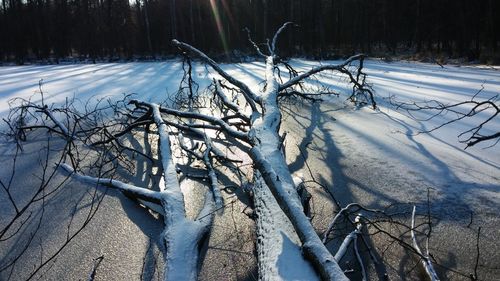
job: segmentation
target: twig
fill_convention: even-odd
[[[426,273],[431,281],[439,281],[439,278],[432,265],[432,263],[430,259],[428,254],[424,255],[421,250],[417,242],[414,230],[415,228],[415,220],[416,206],[414,206],[413,209],[412,213],[411,230],[411,236],[413,244],[413,246],[417,253],[419,253],[422,257],[421,262],[424,268]]]
[[[474,269],[474,273],[471,277],[472,280],[478,280],[478,274],[477,270],[479,265],[480,253],[480,248],[479,243],[480,237],[481,227],[479,227],[477,232],[476,245],[476,256]]]
[[[91,272],[89,276],[88,281],[93,281],[95,277],[97,269],[100,264],[104,258],[104,255],[102,255],[93,260],[93,266]]]

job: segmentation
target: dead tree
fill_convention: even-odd
[[[199,59],[210,66],[227,83],[231,84],[246,102],[246,107],[242,107],[235,104],[220,90],[219,82],[215,82],[216,95],[220,98],[222,107],[235,113],[233,119],[244,125],[241,129],[224,120],[201,114],[193,114],[189,112],[180,112],[165,108],[161,108],[164,113],[184,118],[190,118],[208,123],[209,128],[220,131],[235,139],[244,142],[247,147],[246,152],[253,161],[254,169],[254,198],[258,220],[258,235],[263,235],[260,240],[263,245],[258,245],[259,260],[265,259],[276,254],[267,252],[270,243],[277,243],[272,239],[273,235],[266,230],[265,213],[273,214],[277,212],[273,205],[277,204],[290,222],[301,243],[302,252],[305,258],[311,262],[323,280],[348,280],[331,254],[321,241],[304,212],[299,196],[281,149],[282,139],[280,135],[281,114],[278,101],[281,96],[294,95],[301,96],[301,92],[297,90],[291,91],[307,78],[322,71],[337,71],[346,75],[349,82],[353,84],[354,94],[359,92],[368,95],[374,107],[376,107],[371,90],[365,86],[362,74],[362,67],[363,55],[352,56],[339,65],[324,65],[299,75],[291,73],[293,77],[283,84],[278,82],[277,69],[281,61],[277,53],[277,41],[280,34],[292,23],[285,23],[275,34],[273,38],[267,45],[268,54],[264,54],[257,45],[251,41],[258,54],[264,58],[266,63],[265,86],[258,94],[251,90],[249,86],[229,75],[214,61],[199,50],[185,43],[174,40],[173,44],[183,51]],[[265,265],[259,266],[261,278],[266,279],[273,279],[273,270]],[[348,67],[355,62],[360,62],[356,72],[352,73]],[[259,209],[260,206],[269,210],[264,211]],[[268,194],[272,194],[274,198],[270,199]]]
[[[214,158],[221,162],[231,160],[212,144],[212,137],[222,133],[227,140],[240,143],[244,152],[253,160],[253,192],[258,220],[259,250],[261,279],[272,279],[275,273],[268,265],[279,254],[271,251],[269,245],[282,230],[294,240],[300,240],[303,256],[312,263],[321,277],[326,280],[346,280],[345,275],[333,257],[323,244],[303,211],[303,207],[282,152],[282,138],[279,134],[281,119],[279,101],[281,97],[294,96],[315,99],[314,95],[301,92],[301,84],[310,76],[325,71],[337,71],[345,75],[353,87],[353,94],[366,94],[375,106],[372,92],[365,85],[362,70],[363,55],[354,56],[337,65],[325,65],[300,74],[290,70],[291,79],[283,83],[278,83],[279,65],[283,64],[291,69],[277,54],[277,42],[279,35],[292,23],[285,23],[267,45],[268,51],[267,56],[254,44],[258,53],[265,58],[266,64],[265,88],[255,93],[249,86],[229,75],[214,61],[197,49],[187,44],[174,40],[173,44],[183,51],[185,55],[195,57],[210,66],[221,78],[214,80],[213,89],[220,116],[194,111],[191,105],[185,110],[137,100],[130,100],[129,104],[135,107],[125,114],[115,107],[115,113],[119,113],[127,119],[124,123],[114,122],[81,124],[91,114],[77,114],[75,110],[65,113],[66,122],[61,122],[54,114],[54,110],[43,103],[39,105],[28,102],[17,108],[21,113],[15,122],[8,122],[17,139],[26,140],[26,130],[45,129],[59,135],[77,151],[79,147],[88,150],[110,150],[110,147],[124,147],[119,141],[120,137],[139,127],[154,125],[158,136],[158,157],[162,170],[160,183],[157,190],[132,185],[113,178],[86,175],[81,172],[80,159],[73,153],[68,153],[70,165],[62,162],[59,166],[75,178],[93,184],[98,184],[118,189],[150,209],[163,215],[165,227],[162,239],[164,243],[166,260],[165,280],[196,280],[197,274],[199,247],[210,228],[215,208],[223,204],[212,162]],[[206,198],[204,207],[194,221],[187,219],[185,215],[184,202],[172,157],[170,135],[173,131],[168,128],[175,129],[178,134],[193,136],[201,140],[205,148],[200,152],[181,144],[183,149],[204,162],[211,184],[211,193]],[[34,116],[38,113],[51,121],[26,125],[26,113]],[[290,229],[268,229],[272,223],[282,219],[289,220]],[[187,83],[190,94],[188,100],[193,103],[192,82],[190,76]],[[350,68],[355,62],[359,62],[354,73]]]
[[[173,44],[182,51],[187,66],[178,97],[171,105],[153,103],[127,97],[121,102],[108,104],[100,108],[80,112],[73,107],[53,108],[44,104],[24,103],[13,112],[18,118],[8,119],[13,138],[20,141],[26,140],[28,131],[43,129],[60,136],[69,146],[58,166],[74,178],[95,185],[102,185],[119,190],[142,205],[163,216],[165,228],[161,238],[165,256],[165,280],[197,280],[200,247],[209,233],[213,218],[224,205],[218,182],[216,163],[223,165],[241,176],[253,197],[256,219],[258,268],[261,280],[274,280],[278,278],[276,264],[283,249],[274,246],[285,237],[299,246],[288,254],[306,267],[309,262],[322,280],[348,280],[338,263],[346,247],[341,247],[336,255],[332,255],[314,229],[306,213],[308,200],[300,185],[294,182],[283,153],[284,135],[280,135],[282,116],[279,105],[287,99],[314,101],[320,99],[322,95],[337,94],[327,90],[319,92],[307,92],[306,82],[314,75],[329,71],[340,73],[353,89],[349,97],[354,102],[376,105],[373,93],[366,83],[363,71],[364,55],[355,55],[338,64],[326,64],[299,74],[278,54],[277,46],[279,37],[292,23],[285,23],[268,42],[264,51],[248,37],[256,51],[265,61],[266,68],[263,88],[257,91],[224,71],[215,61],[193,46],[174,40]],[[180,149],[196,161],[203,163],[205,174],[200,175],[210,183],[202,209],[194,220],[186,218],[184,198],[180,188],[178,173],[186,173],[177,167],[172,153],[173,149]],[[127,153],[140,155],[149,161],[158,162],[160,182],[151,186],[137,186],[120,180],[115,170],[121,165],[132,165]],[[209,66],[216,74],[210,89],[211,101],[198,92],[191,75],[191,59],[196,59]],[[128,146],[120,139],[138,129],[153,133],[157,142],[158,154],[145,154]],[[345,239],[347,246],[352,240],[355,246],[364,224],[375,225],[361,216],[353,221],[354,232]],[[93,162],[85,167],[82,155],[87,153],[102,160],[98,165]],[[251,168],[247,171],[237,165],[244,156],[251,160]],[[222,150],[223,146],[238,148],[244,155],[235,156]],[[347,206],[334,219],[325,237],[333,230],[338,217],[352,206]],[[282,71],[287,71],[289,76],[285,82],[282,78]],[[364,269],[363,262],[357,250],[357,260]],[[428,255],[425,265],[432,267]],[[407,231],[413,231],[416,226],[411,226]],[[426,255],[415,251],[421,258]],[[55,113],[64,118],[63,123]],[[91,166],[99,167],[97,173]],[[369,213],[378,211],[363,209]]]

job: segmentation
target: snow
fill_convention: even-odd
[[[175,166],[172,157],[168,129],[162,118],[158,104],[150,104],[152,111],[154,120],[158,128],[160,156],[163,169],[163,174],[160,180],[160,193],[162,197],[165,213],[164,217],[165,229],[163,238],[166,246],[166,260],[164,280],[197,280],[198,244],[205,230],[211,226],[211,220],[204,223],[188,220],[185,216],[185,211],[184,198],[180,186]]]
[[[256,213],[258,217],[256,221],[257,229],[257,240],[259,244],[257,247],[258,260],[262,265],[260,275],[263,280],[319,280],[314,271],[313,267],[302,259],[300,249],[297,245],[300,241],[298,237],[294,234],[292,226],[285,214],[276,208],[272,208],[272,206],[277,206],[277,203],[268,187],[264,183],[263,179],[259,178],[254,190]]]
[[[120,98],[123,93],[139,93],[147,101],[163,101],[170,94],[177,90],[179,80],[182,76],[182,63],[178,61],[168,61],[161,63],[133,63],[123,64],[117,63],[101,64],[61,65],[39,66],[34,65],[28,66],[14,66],[0,67],[0,115],[4,115],[8,109],[8,100],[15,97],[29,98],[35,94],[34,101],[39,100],[38,87],[39,80],[43,79],[43,90],[47,103],[63,103],[66,98],[75,96],[82,101],[106,97]],[[202,71],[199,75],[203,75]]]
[[[262,280],[318,280],[318,277],[309,263],[303,257],[301,253],[300,242],[304,237],[304,228],[300,228],[301,232],[294,233],[295,225],[288,219],[290,215],[294,217],[296,222],[304,222],[303,226],[310,222],[304,214],[291,176],[282,153],[279,148],[279,138],[278,133],[281,120],[281,113],[277,103],[278,83],[275,79],[273,57],[266,58],[266,68],[265,77],[267,81],[266,90],[261,94],[262,106],[262,115],[253,120],[250,132],[251,139],[255,144],[250,153],[255,165],[262,173],[255,175],[256,182],[254,190],[254,203],[257,216],[257,247],[259,267],[259,275]],[[288,209],[287,215],[281,210]]]
[[[85,181],[91,184],[101,184],[110,186],[118,189],[122,191],[129,192],[135,195],[139,198],[145,198],[156,203],[160,203],[161,197],[159,193],[151,190],[135,186],[130,184],[124,183],[114,179],[98,178],[83,175],[76,173],[73,168],[69,164],[64,163],[59,166],[69,174],[73,174],[73,177],[83,181]]]
[[[15,97],[27,98],[34,95],[34,100],[39,99],[38,90],[38,81],[43,78],[43,89],[47,104],[64,102],[65,98],[75,96],[83,101],[92,98],[109,96],[118,98],[124,93],[136,93],[142,100],[160,102],[177,90],[179,80],[182,74],[182,63],[177,60],[158,63],[119,63],[84,65],[12,66],[0,67],[0,116],[4,116],[8,111],[8,100]],[[385,98],[394,95],[400,99],[420,101],[434,99],[450,102],[458,102],[468,99],[484,86],[481,96],[486,98],[500,93],[500,72],[491,68],[446,66],[444,69],[437,65],[408,62],[396,62],[388,64],[379,61],[367,60],[365,66],[369,82],[373,84],[378,97]],[[368,144],[383,144],[388,139],[396,140],[402,146],[396,150],[415,156],[414,165],[418,166],[420,147],[425,148],[429,154],[445,160],[459,163],[478,162],[497,169],[500,164],[500,148],[484,149],[485,145],[463,151],[464,145],[457,142],[456,136],[465,129],[471,126],[473,120],[466,119],[429,134],[410,136],[421,130],[428,130],[441,123],[443,119],[438,118],[427,122],[416,122],[393,110],[389,104],[381,103],[379,98],[380,114],[365,108],[349,115],[349,122],[340,124],[359,134],[367,135],[364,141]],[[259,77],[264,77],[265,65],[261,63],[256,62],[237,65],[222,65],[229,74],[250,85],[253,92],[259,92]],[[319,65],[316,61],[297,60],[292,63],[302,72]],[[345,85],[332,81],[328,72],[320,76],[320,80],[339,89],[349,89]],[[209,79],[206,68],[197,64],[195,71],[198,80]],[[492,125],[492,130],[500,131],[500,120],[495,120]],[[395,153],[396,149],[386,146],[384,149]],[[362,150],[364,144],[357,147]],[[461,165],[461,171],[466,168]]]
[[[500,93],[500,72],[495,68],[445,66],[408,62],[395,62],[388,64],[380,61],[366,60],[364,69],[368,75],[368,82],[373,84],[380,110],[374,111],[368,108],[353,109],[348,104],[333,113],[337,120],[329,122],[327,129],[342,132],[351,149],[345,157],[356,157],[360,155],[371,155],[364,163],[377,161],[378,165],[394,165],[399,173],[409,177],[418,174],[437,189],[440,196],[448,200],[459,198],[461,202],[474,206],[482,206],[491,212],[498,212],[497,206],[500,202],[500,146],[486,148],[490,143],[464,150],[464,145],[458,142],[457,135],[474,124],[475,120],[465,119],[428,134],[415,134],[423,130],[429,130],[452,116],[445,116],[426,122],[420,122],[409,118],[400,111],[396,111],[385,99],[393,95],[402,100],[423,101],[433,99],[451,103],[467,100],[483,87],[480,97],[488,98]],[[8,100],[15,97],[39,99],[38,81],[43,78],[43,89],[46,103],[63,103],[67,97],[74,96],[83,101],[105,97],[120,98],[123,93],[136,93],[138,99],[153,102],[161,102],[177,90],[182,73],[182,63],[176,60],[158,63],[120,63],[85,65],[17,66],[0,67],[0,118],[8,114]],[[266,76],[264,63],[250,63],[221,66],[228,74],[250,85],[251,93],[258,93],[261,87],[259,78]],[[350,87],[339,81],[340,76],[331,77],[330,71],[319,76],[320,81],[337,89],[350,91]],[[212,80],[204,66],[194,65],[197,80],[207,84]],[[387,187],[395,198],[411,199],[414,193],[408,190],[398,190],[389,183]],[[320,64],[315,61],[295,60],[291,63],[303,72]],[[284,239],[275,246],[296,249],[297,239]],[[491,131],[500,131],[500,118],[491,123]],[[344,97],[328,99],[331,104],[343,104]],[[380,205],[388,199],[378,200]],[[322,109],[329,104],[324,102]],[[337,143],[343,139],[334,139]]]

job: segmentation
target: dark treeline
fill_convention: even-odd
[[[488,57],[498,57],[500,26],[500,1],[494,0],[286,0],[1,0],[0,25],[0,59],[15,61],[54,59],[71,57],[85,59],[144,58],[159,57],[175,53],[170,40],[176,38],[192,44],[211,54],[228,54],[236,50],[250,52],[246,33],[241,30],[248,26],[256,42],[265,42],[266,37],[285,21],[293,21],[299,25],[296,29],[288,32],[280,49],[287,54],[304,55],[324,58],[361,51],[370,54],[444,54],[451,57],[463,57],[472,60]]]

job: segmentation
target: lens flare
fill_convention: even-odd
[[[222,23],[220,16],[219,9],[217,5],[216,0],[210,0],[211,9],[215,20],[221,42],[224,50],[227,55],[229,52],[229,50],[227,42]]]

